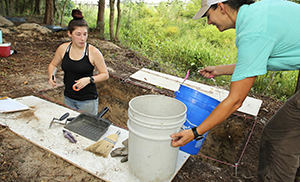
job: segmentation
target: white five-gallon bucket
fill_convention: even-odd
[[[129,117],[127,124],[129,131],[129,142],[128,146],[129,151],[128,158],[129,168],[130,172],[143,181],[153,182],[162,181],[170,178],[175,173],[179,149],[178,147],[175,148],[171,146],[171,141],[170,134],[178,132],[183,124],[186,120],[186,115],[187,107],[180,101],[170,97],[161,95],[144,95],[133,98],[129,103],[128,115]]]

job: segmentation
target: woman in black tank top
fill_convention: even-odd
[[[98,96],[95,83],[107,80],[109,76],[104,59],[100,51],[95,47],[87,43],[88,31],[88,23],[84,20],[80,10],[76,9],[72,11],[73,20],[70,21],[68,27],[68,35],[72,40],[71,42],[65,43],[59,46],[48,68],[49,80],[49,84],[53,87],[57,86],[55,74],[58,67],[61,63],[61,67],[64,72],[64,77],[63,79],[65,87],[64,94],[65,97],[64,102],[66,105],[76,109],[96,115],[98,112]],[[94,75],[93,73],[95,66],[100,74]]]

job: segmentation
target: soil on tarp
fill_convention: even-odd
[[[271,98],[258,95],[250,95],[263,101],[257,119],[241,113],[234,113],[225,121],[210,131],[198,155],[192,155],[179,171],[172,182],[189,181],[257,181],[256,175],[260,137],[263,126],[267,121],[283,104]],[[0,96],[8,96],[12,98],[33,95],[61,104],[63,97],[63,85],[54,89],[49,89],[47,68],[54,55],[57,48],[61,43],[68,41],[67,33],[62,31],[42,36],[26,38],[22,38],[12,34],[5,35],[7,40],[17,45],[17,53],[5,58],[0,58]],[[88,42],[97,47],[103,53],[111,78],[107,81],[97,84],[99,95],[99,110],[106,106],[111,109],[104,117],[115,124],[126,128],[128,103],[135,96],[147,94],[161,94],[172,96],[173,92],[130,79],[129,76],[144,67],[164,72],[165,70],[137,53],[107,41],[99,40],[97,32],[90,32]],[[0,126],[0,177],[1,181],[103,181],[89,173],[40,148],[14,133],[4,126]],[[58,68],[57,77],[58,83],[62,84],[63,72]]]

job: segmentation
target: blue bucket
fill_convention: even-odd
[[[187,119],[183,125],[182,128],[185,130],[191,129],[191,128],[199,126],[209,115],[220,102],[217,100],[204,94],[186,86],[182,85],[181,84],[179,90],[175,92],[175,99],[176,99],[182,102],[186,105],[187,109]],[[199,141],[193,140],[184,146],[180,147],[180,150],[193,155],[197,155],[200,150],[200,149],[203,144],[208,133],[207,131],[203,136],[205,137]]]

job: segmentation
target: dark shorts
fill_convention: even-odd
[[[300,147],[300,91],[299,91],[291,97],[282,107],[270,120],[266,125],[262,133],[261,139],[259,159],[258,176],[258,181],[294,182],[295,176],[300,174],[300,169],[297,173],[299,167]]]

